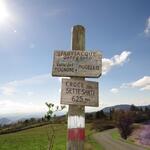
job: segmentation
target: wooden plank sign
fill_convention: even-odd
[[[72,51],[55,51],[54,53],[54,57],[52,73],[53,76],[70,77],[76,77],[74,76],[81,77],[97,77],[97,78],[101,75],[102,71],[102,55],[99,51],[93,52],[94,51],[88,52],[87,52],[79,50],[74,50]]]
[[[61,98],[61,104],[69,104],[80,105],[89,106],[93,106],[97,107],[99,102],[98,99],[98,82],[88,81],[72,79],[62,79]]]

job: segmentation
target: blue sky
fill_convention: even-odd
[[[54,50],[70,50],[71,36],[71,29],[73,25],[82,24],[86,29],[86,50],[100,50],[103,54],[103,74],[99,79],[95,79],[100,85],[100,104],[99,108],[88,107],[86,111],[93,111],[108,106],[119,104],[126,104],[145,105],[150,104],[150,60],[150,8],[149,10],[150,0],[123,0],[95,0],[91,1],[85,0],[6,0],[0,0],[0,114],[13,113],[23,113],[44,111],[46,109],[44,102],[49,101],[59,105],[60,101],[60,95],[61,79],[57,77],[52,77],[51,75],[53,56]]]

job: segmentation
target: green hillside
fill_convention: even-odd
[[[44,126],[38,127],[22,131],[8,134],[0,135],[0,150],[39,150],[47,150],[48,140],[48,135],[47,135],[50,129],[48,124]],[[62,125],[56,124],[54,126],[56,131],[55,138],[54,146],[54,150],[65,150],[66,148],[66,125]],[[89,148],[93,147],[94,149],[95,150],[100,150],[100,148],[94,141],[91,136],[90,136],[92,132],[89,130],[90,126],[89,123],[86,128],[86,147],[90,147]]]

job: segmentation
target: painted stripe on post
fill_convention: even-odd
[[[85,118],[82,116],[69,116],[68,119],[68,140],[73,141],[77,141],[77,140],[81,141],[85,139]]]
[[[69,116],[68,119],[68,128],[85,128],[85,118],[82,116]]]
[[[83,128],[70,128],[72,129],[68,129],[68,140],[72,141],[77,140],[79,140],[80,141],[85,139],[85,129]]]

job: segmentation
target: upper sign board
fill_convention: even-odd
[[[101,75],[102,71],[102,55],[99,51],[93,52],[94,51],[89,52],[77,50],[73,50],[71,51],[55,51],[54,54],[54,59],[53,63],[52,76],[69,77],[97,77],[97,78]]]
[[[61,104],[67,104],[80,105],[89,106],[93,106],[97,107],[99,102],[98,97],[98,82],[88,81],[72,79],[62,79],[61,98]]]

